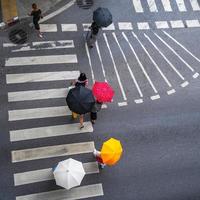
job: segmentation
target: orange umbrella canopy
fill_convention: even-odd
[[[110,139],[103,143],[103,145],[101,151],[101,157],[104,163],[108,165],[112,165],[116,164],[118,160],[119,160],[121,156],[123,151],[122,146],[119,140],[112,138],[110,138]]]

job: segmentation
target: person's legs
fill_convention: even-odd
[[[84,118],[83,120],[83,115],[80,115],[79,119],[80,121],[80,128],[81,130],[84,126],[83,124]]]
[[[36,22],[35,20],[34,25],[39,37],[42,38],[43,38],[43,37],[40,31],[40,27],[38,21]]]

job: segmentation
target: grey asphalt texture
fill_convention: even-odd
[[[61,117],[38,120],[32,120],[8,123],[8,109],[30,108],[35,107],[65,105],[64,99],[58,99],[54,102],[48,101],[41,101],[14,103],[7,104],[7,91],[14,91],[40,88],[40,83],[13,85],[5,86],[5,73],[20,73],[33,72],[37,70],[48,71],[66,70],[66,65],[60,65],[59,69],[54,66],[18,67],[5,67],[4,58],[17,55],[2,47],[2,42],[8,42],[7,34],[4,32],[0,34],[1,55],[0,62],[1,68],[0,83],[0,125],[1,137],[0,144],[1,150],[0,163],[0,200],[14,200],[16,196],[57,189],[53,181],[49,181],[17,187],[13,186],[13,173],[49,167],[54,165],[61,158],[46,159],[12,164],[10,151],[20,149],[31,148],[42,146],[69,143],[89,141],[95,141],[96,148],[100,149],[102,142],[111,137],[115,137],[122,142],[124,150],[122,158],[116,166],[104,168],[99,174],[87,176],[83,181],[83,185],[98,183],[103,183],[104,196],[91,199],[119,200],[123,199],[128,200],[200,200],[200,127],[199,123],[200,117],[199,101],[200,97],[200,84],[199,79],[193,79],[191,74],[186,69],[180,68],[190,83],[186,88],[181,88],[179,82],[169,73],[177,92],[169,97],[166,93],[167,88],[155,73],[154,80],[161,96],[159,100],[152,101],[148,98],[153,94],[149,87],[145,82],[142,86],[145,95],[143,104],[134,104],[133,99],[137,96],[135,92],[131,93],[132,85],[128,80],[123,82],[127,89],[128,106],[118,107],[115,103],[108,105],[108,109],[103,110],[99,113],[97,122],[94,126],[94,134],[64,136],[35,140],[12,143],[9,140],[9,130],[57,124],[73,123],[69,117]],[[81,24],[91,20],[93,10],[100,6],[109,7],[114,17],[114,22],[125,21],[137,22],[147,20],[151,23],[155,20],[170,20],[199,18],[199,13],[162,13],[135,14],[132,8],[131,1],[106,1],[102,0],[96,2],[90,10],[82,10],[75,5],[67,11],[48,21],[48,23],[76,23],[81,30]],[[67,49],[64,53],[76,53],[79,61],[78,68],[88,74],[89,80],[92,79],[84,49],[84,35],[83,30],[76,33],[65,33],[59,32],[55,34],[45,33],[45,40],[55,40],[68,39],[74,39],[76,49]],[[199,29],[185,29],[171,30],[166,30],[194,53],[197,57],[200,51],[199,42]],[[42,88],[48,88],[50,84],[53,89],[69,85],[69,81],[61,81],[57,83],[43,83]],[[95,161],[91,154],[71,156],[83,162]],[[95,74],[98,74],[100,66],[95,50],[92,50]],[[115,102],[121,102],[121,96],[117,84],[113,86],[116,90]],[[114,83],[116,79],[111,69],[108,69],[110,81]],[[138,65],[128,50],[126,54],[133,65]],[[104,55],[104,63],[110,63],[110,56],[105,50]],[[199,72],[199,64],[191,60],[191,65]],[[30,41],[38,40],[37,35],[33,34],[28,37]],[[136,32],[148,48],[148,46],[140,32]],[[100,33],[98,41],[103,46],[102,32]],[[124,66],[119,57],[117,61],[117,66]],[[145,58],[139,45],[135,46],[141,54]],[[67,70],[75,69],[73,65],[67,65]],[[103,80],[100,72],[96,79]],[[152,31],[146,31],[148,35],[153,36]],[[157,52],[152,50],[152,55],[157,56]],[[190,59],[186,54],[182,54],[185,59]],[[122,76],[124,81],[127,76],[126,72]],[[121,32],[116,30],[116,34],[120,37]],[[116,47],[113,41],[111,45],[112,49]],[[28,53],[21,53],[21,56],[28,56]],[[143,80],[139,71],[137,76]],[[125,41],[119,41],[126,47]],[[58,50],[55,54],[60,54],[63,52]],[[174,57],[174,63],[180,64]],[[162,31],[154,30],[159,35]],[[131,34],[125,31],[130,39]],[[108,37],[111,38],[111,33],[107,33]],[[117,55],[117,49],[112,54]],[[129,39],[136,45],[136,41]],[[166,50],[166,54],[173,56]],[[59,2],[61,6],[65,2]],[[157,58],[160,63],[163,61]],[[48,55],[48,51],[43,54]]]

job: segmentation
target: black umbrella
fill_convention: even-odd
[[[79,114],[83,114],[87,113],[91,111],[93,106],[95,103],[95,99],[93,95],[91,90],[87,88],[82,86],[78,86],[70,90],[66,98],[66,100],[67,104],[71,111],[72,111]]]
[[[108,9],[106,8],[102,8],[100,7],[94,11],[93,14],[93,19],[97,24],[100,27],[105,27],[109,26],[112,22],[112,15]]]

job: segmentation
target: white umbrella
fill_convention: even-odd
[[[55,178],[56,184],[67,189],[80,185],[85,173],[82,163],[78,161],[71,158],[68,159],[60,162],[59,162],[55,169],[53,173]]]

